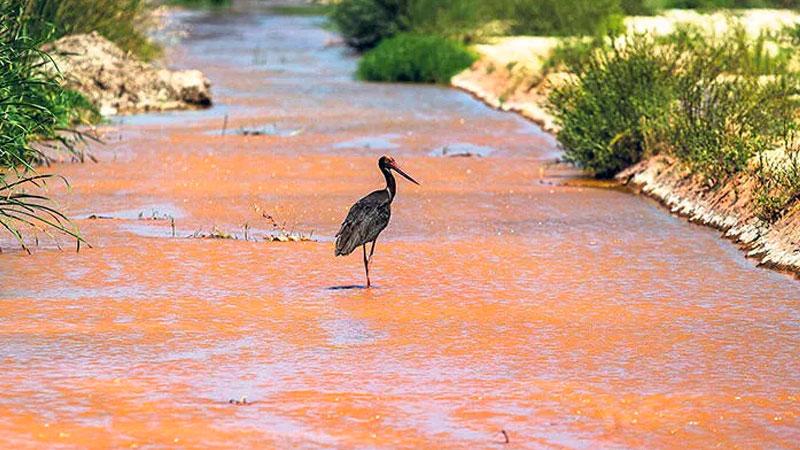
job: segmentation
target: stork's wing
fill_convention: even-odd
[[[374,192],[353,205],[336,236],[336,256],[349,254],[359,246],[372,241],[376,239],[380,233],[388,224],[390,216],[390,209],[388,199],[388,195],[385,190]]]

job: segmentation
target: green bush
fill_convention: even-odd
[[[622,18],[623,11],[618,0],[507,0],[506,12],[508,19],[512,22],[510,33],[515,34],[557,36],[572,36],[581,35],[594,36],[621,33],[624,29]]]
[[[620,6],[626,15],[652,15],[657,13],[657,3],[652,0],[620,0]]]
[[[797,93],[797,85],[783,78],[763,82],[747,77],[735,77],[731,79],[723,77],[712,77],[710,73],[699,70],[678,77],[677,104],[666,141],[672,154],[680,158],[697,172],[704,175],[709,185],[713,187],[730,176],[745,170],[751,158],[785,144],[790,131],[794,126],[793,119],[798,106],[789,99]]]
[[[749,160],[759,154],[787,143],[794,127],[798,106],[797,100],[798,84],[795,76],[787,72],[787,65],[764,56],[759,49],[763,44],[762,38],[748,41],[735,31],[718,42],[707,43],[699,47],[693,47],[689,56],[684,58],[674,78],[676,86],[676,103],[667,140],[672,153],[688,163],[695,170],[705,175],[711,186],[745,169]],[[767,78],[759,78],[760,75],[772,75]]]
[[[471,41],[484,25],[497,17],[499,9],[496,1],[476,0],[408,0],[407,21],[411,31],[418,34],[438,35],[459,40],[463,42]]]
[[[401,34],[394,37],[384,40],[375,48],[365,54],[359,63],[357,75],[360,79],[374,81],[418,82],[435,83],[449,83],[452,76],[470,66],[475,61],[476,56],[460,43],[449,39],[437,36],[424,36],[409,34]]]
[[[576,73],[580,72],[585,65],[591,61],[596,51],[609,51],[610,47],[605,38],[600,37],[590,38],[573,37],[562,39],[544,62],[543,67],[544,71],[566,71]]]
[[[672,78],[674,74],[672,68],[673,55],[668,52],[658,52],[654,43],[645,37],[638,37],[623,47],[616,47],[610,52],[596,52],[578,74],[579,80],[554,91],[550,98],[551,108],[562,128],[556,137],[564,147],[566,159],[585,169],[597,177],[610,177],[626,167],[639,161],[644,153],[649,136],[663,127],[667,120],[671,101],[674,96]]]
[[[394,35],[409,28],[407,13],[409,0],[343,0],[334,7],[330,16],[331,20],[343,37],[347,45],[359,51],[367,50],[374,47],[383,39]]]
[[[796,125],[800,84],[781,59],[768,59],[760,49],[763,43],[760,39],[749,39],[735,30],[717,39],[705,39],[684,30],[666,38],[655,39],[645,36],[628,37],[623,44],[610,50],[595,51],[577,73],[579,80],[555,91],[551,97],[551,107],[562,128],[557,137],[565,149],[567,159],[599,177],[607,177],[636,162],[645,154],[666,151],[676,156],[705,177],[711,187],[732,175],[746,170],[748,162],[758,155],[791,142]],[[759,78],[769,68],[772,77]]]

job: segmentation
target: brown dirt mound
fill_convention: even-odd
[[[210,84],[207,78],[198,70],[173,71],[154,67],[124,52],[112,42],[94,33],[66,36],[44,47],[63,74],[66,87],[80,92],[96,105],[103,115],[123,114],[140,112],[207,107],[211,105]]]

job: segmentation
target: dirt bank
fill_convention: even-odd
[[[693,221],[722,230],[727,237],[739,243],[749,256],[757,259],[760,265],[800,275],[800,202],[794,202],[777,222],[767,225],[756,218],[755,197],[755,179],[742,175],[711,191],[699,177],[691,174],[676,161],[665,156],[655,156],[623,171],[615,178],[636,192],[645,194],[657,200],[672,211]],[[547,97],[554,87],[568,80],[571,75],[564,73],[545,74],[543,68],[548,55],[558,43],[558,39],[538,37],[510,37],[498,39],[488,44],[475,46],[481,57],[472,67],[457,75],[450,81],[453,86],[468,92],[494,108],[516,112],[538,124],[547,132],[556,133],[559,127],[545,108]],[[707,16],[685,11],[671,11],[662,16],[651,18],[629,18],[626,24],[631,31],[664,34],[674,30],[676,23],[689,23],[706,27],[721,32],[729,21],[721,14]],[[766,10],[755,10],[743,14],[741,19],[748,32],[756,35],[763,30],[778,28],[798,20],[798,15]]]
[[[547,96],[554,85],[564,80],[568,75],[559,73],[543,74],[543,65],[550,52],[558,43],[557,38],[537,37],[514,37],[510,38],[499,38],[488,44],[475,46],[481,58],[470,68],[453,77],[451,84],[458,88],[469,92],[492,107],[506,111],[516,112],[538,124],[547,132],[557,132],[553,118],[544,108]]]
[[[645,160],[618,174],[616,178],[636,191],[656,199],[675,213],[685,217],[694,222],[711,226],[725,232],[725,236],[736,241],[749,256],[758,259],[760,265],[800,275],[800,203],[794,202],[777,222],[767,225],[756,217],[755,189],[756,180],[744,174],[735,177],[713,191],[705,187],[702,178],[689,172],[676,160],[662,155]]]
[[[175,71],[157,68],[123,51],[113,43],[96,33],[67,36],[47,45],[44,49],[50,54],[63,74],[66,86],[82,93],[95,104],[103,115],[107,115],[206,107],[211,106],[210,84],[207,78],[198,70]]]

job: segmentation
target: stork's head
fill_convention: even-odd
[[[419,185],[419,183],[410,176],[401,170],[392,156],[382,155],[378,162],[380,170],[393,170],[402,176],[415,184]]]

